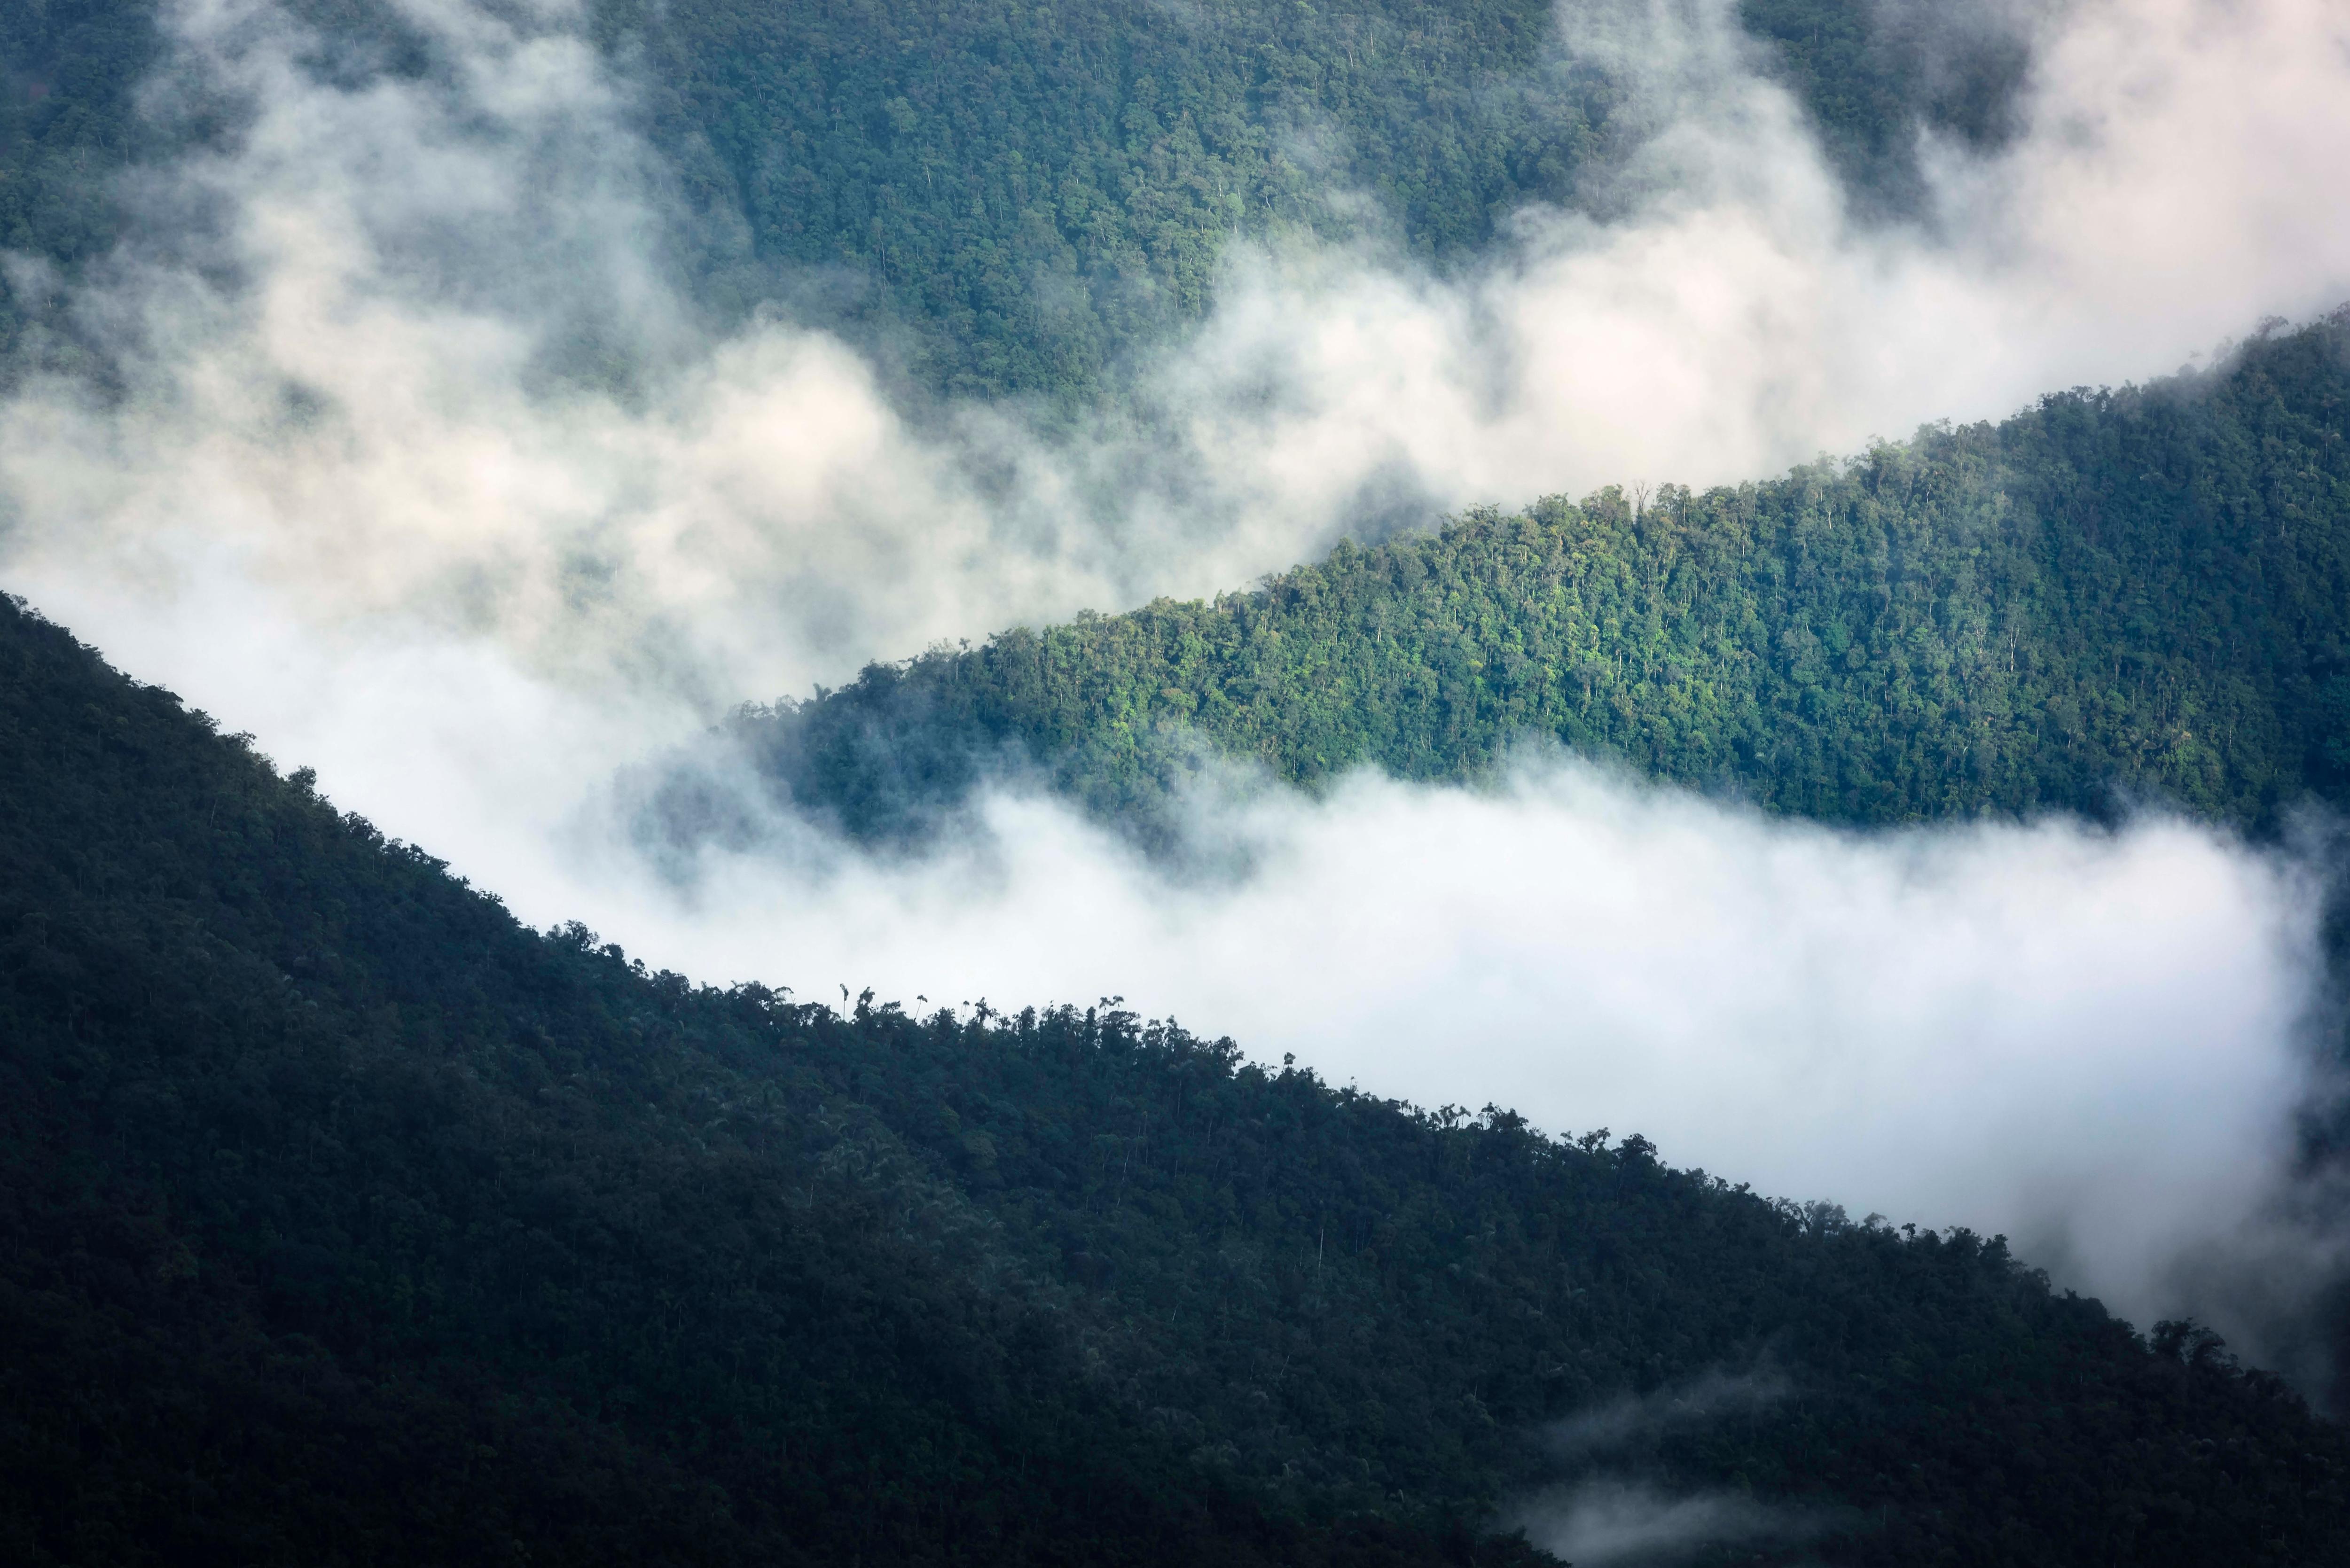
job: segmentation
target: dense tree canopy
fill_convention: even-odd
[[[636,94],[641,126],[669,171],[672,224],[662,244],[695,298],[723,318],[765,302],[846,332],[902,369],[904,390],[928,395],[1076,394],[1099,389],[1124,354],[1202,311],[1227,239],[1302,227],[1332,236],[1373,228],[1437,263],[1476,250],[1524,202],[1576,202],[1586,176],[1621,145],[1618,87],[1561,47],[1553,0],[1354,0],[1325,6],[1253,0],[918,0],[914,3],[593,0],[588,24]],[[234,105],[179,102],[164,116],[140,113],[134,90],[161,56],[156,0],[49,0],[0,8],[0,246],[75,268],[113,245],[126,221],[111,176],[236,136]],[[1796,88],[1866,210],[1900,213],[1915,203],[1917,137],[1928,127],[1986,145],[2000,139],[2022,67],[2016,45],[1915,0],[1749,0],[1741,12],[1761,54]],[[313,65],[340,79],[430,68],[432,51],[385,0],[287,0],[286,11],[316,31]],[[0,277],[0,347],[40,302]]]
[[[1788,1527],[1696,1552],[1718,1563],[2319,1563],[2350,1561],[2350,1439],[2189,1323],[2139,1334],[1981,1237],[1856,1222],[1670,1167],[1639,1137],[1555,1138],[1503,1108],[1422,1110],[1340,1089],[1117,1004],[920,1014],[654,973],[577,925],[536,933],[462,882],[13,602],[0,603],[0,1548],[28,1564],[515,1562],[1534,1563],[1496,1511],[1541,1487],[1635,1476],[1671,1495],[1730,1499]],[[866,837],[913,834],[999,764],[1040,769],[1097,809],[1139,826],[1200,758],[1221,751],[1306,785],[1360,763],[1416,778],[1467,777],[1535,736],[1786,811],[1867,823],[2161,796],[2238,823],[2350,792],[2344,522],[2350,517],[2350,317],[2336,317],[2154,387],[2059,395],[2001,425],[1947,430],[1738,489],[1552,500],[1326,560],[1209,604],[1159,604],[869,670],[849,689],[739,718],[779,788]],[[1525,201],[1582,201],[1627,135],[1617,83],[1558,49],[1548,3],[594,0],[588,12],[671,181],[673,269],[720,319],[776,302],[880,353],[910,396],[1094,396],[1133,349],[1200,313],[1230,236],[1370,225],[1442,268]],[[115,174],[235,137],[234,105],[135,106],[161,53],[154,0],[48,0],[0,7],[0,348],[124,230]],[[1996,142],[2024,63],[2012,41],[1920,0],[1745,0],[1756,49],[1796,88],[1867,213],[1909,211],[1920,130]],[[339,78],[432,68],[399,13],[372,0],[291,0]]]
[[[2132,389],[2057,394],[2002,424],[1922,430],[1912,441],[1762,483],[1698,493],[1669,485],[1638,505],[1620,491],[1460,517],[1437,535],[1354,548],[1209,603],[1164,602],[869,669],[847,689],[743,714],[736,724],[793,796],[864,835],[904,834],[1004,761],[1041,768],[1101,811],[1142,817],[1208,743],[1304,784],[1363,763],[1413,779],[1469,776],[1525,736],[1545,736],[1648,774],[1818,818],[1866,824],[2054,808],[2104,814],[2136,797],[2260,827],[2302,800],[2350,794],[2350,311],[2295,331],[2263,334],[2215,368]]]
[[[1994,1241],[1858,1224],[1667,1167],[1640,1138],[1553,1140],[1505,1112],[1413,1111],[1102,1006],[915,1017],[866,998],[838,1012],[755,986],[721,992],[636,965],[577,926],[536,935],[416,848],[396,844],[43,622],[0,607],[0,1531],[10,1560],[38,1563],[485,1560],[1440,1563],[1508,1559],[1524,1547],[1471,1532],[1527,1486],[1627,1472],[1811,1521],[1804,1534],[1721,1546],[1719,1561],[2313,1563],[2349,1557],[2350,1443],[2185,1324],[2142,1340],[2095,1303],[2056,1293]],[[1596,1447],[1544,1444],[1546,1422],[1714,1378],[1762,1390],[1703,1421],[1627,1422]]]

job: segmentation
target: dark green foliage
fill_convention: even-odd
[[[0,5],[0,251],[25,253],[69,271],[112,246],[120,221],[108,184],[137,149],[137,130],[130,96],[159,53],[148,8],[110,0],[49,0]],[[14,281],[0,275],[0,353],[15,347],[33,299],[22,298]]]
[[[907,833],[1005,755],[1037,765],[1103,812],[1143,815],[1201,738],[1302,784],[1364,762],[1411,779],[1471,775],[1530,733],[1786,812],[1860,824],[2062,808],[2103,815],[2129,794],[2256,826],[2307,796],[2350,796],[2350,311],[2301,330],[2251,341],[2220,369],[2119,391],[2061,393],[2001,425],[1922,431],[1912,442],[1731,491],[1665,489],[1637,509],[1620,492],[1459,519],[1438,536],[1354,548],[1209,604],[1167,602],[869,670],[847,690],[742,715],[737,725],[795,797],[868,836]]]
[[[1994,150],[2013,135],[2015,100],[2029,62],[2027,44],[1988,7],[1918,0],[1741,0],[1740,17],[1750,35],[1771,42],[1785,77],[1810,111],[1811,120],[1861,210],[1886,215],[1918,216],[1924,194],[1918,151],[1920,135],[1931,132],[1978,151]]]
[[[0,245],[73,262],[99,250],[111,237],[103,208],[91,202],[95,187],[134,151],[130,95],[156,57],[159,47],[150,19],[140,8],[100,0],[50,0],[0,9]]]
[[[155,169],[228,144],[240,128],[247,106],[224,99],[184,70],[171,70],[155,0],[14,0],[0,6],[0,251],[31,266],[0,268],[0,387],[24,369],[28,349],[53,367],[103,376],[106,369],[67,306],[70,289],[130,234],[134,204],[121,188],[127,169]],[[286,12],[312,29],[317,45],[306,52],[306,63],[326,78],[353,83],[388,69],[415,70],[421,62],[412,36],[380,0],[286,0]],[[202,226],[214,218],[199,204],[172,206],[172,223]],[[36,323],[48,330],[35,342],[27,329]],[[192,193],[175,190],[175,203]]]
[[[1371,230],[1441,265],[1485,244],[1502,215],[1531,200],[1573,203],[1617,143],[1617,91],[1598,71],[1561,57],[1551,0],[1358,0],[1338,6],[1248,0],[922,0],[919,3],[597,0],[589,26],[637,91],[643,125],[673,177],[663,256],[720,321],[769,301],[847,332],[898,366],[903,389],[931,394],[1078,396],[1100,389],[1130,351],[1202,313],[1228,239],[1303,228],[1333,237]],[[28,0],[0,14],[0,244],[75,269],[123,233],[110,180],[128,161],[160,162],[234,134],[234,120],[189,108],[151,123],[133,112],[130,92],[160,56],[155,0]],[[1752,0],[1747,24],[1782,52],[1794,84],[1875,206],[1898,208],[1913,198],[1915,127],[1961,113],[1994,122],[2013,82],[1976,69],[1902,11],[1849,0]],[[425,67],[431,52],[380,0],[290,0],[287,10],[316,34],[309,66],[335,80]],[[0,348],[31,305],[0,284]]]
[[[1415,249],[1441,255],[1482,243],[1500,214],[1531,197],[1565,200],[1604,135],[1609,93],[1596,76],[1547,61],[1550,0],[1359,0],[1345,6],[1076,0],[1044,7],[1003,0],[783,5],[698,0],[637,10],[615,2],[604,25],[649,41],[656,131],[703,202],[742,223],[753,277],[774,277],[775,264],[826,269],[847,289],[841,322],[902,335],[917,384],[951,394],[1069,390],[1096,385],[1120,351],[1203,312],[1226,240],[1281,225],[1347,226],[1325,199],[1345,187],[1378,195]]]
[[[183,713],[168,694],[124,682],[56,629],[0,606],[0,1552],[20,1563],[579,1561],[1504,1563],[1513,1549],[1375,1521],[1309,1527],[1186,1465],[1087,1368],[1066,1293],[848,1093],[868,1034],[754,989],[722,996],[630,965],[577,929],[536,938],[417,850],[391,844]]]
[[[1514,1486],[1608,1469],[1805,1507],[1829,1533],[1721,1560],[1965,1563],[2335,1562],[2350,1555],[2344,1437],[2185,1325],[2145,1345],[2093,1303],[2054,1293],[1995,1242],[1857,1226],[1663,1167],[1642,1140],[1552,1142],[1505,1112],[1424,1114],[1243,1063],[1234,1048],[1103,1009],[916,1019],[863,999],[846,1017],[754,987],[722,993],[647,971],[577,927],[543,935],[369,826],[17,608],[0,607],[0,1551],[23,1563],[552,1560],[1409,1563],[1525,1560],[1522,1545],[1461,1533]],[[1726,1369],[1780,1385],[1778,1397],[1578,1456],[1545,1455],[1540,1424],[1582,1407]]]
[[[722,993],[633,963],[579,928],[533,934],[497,906],[13,606],[0,609],[0,1556],[24,1563],[497,1562],[1529,1563],[1523,1542],[1473,1533],[1520,1488],[1617,1471],[1801,1511],[1817,1538],[1714,1553],[1720,1561],[2312,1563],[2350,1559],[2350,1445],[2190,1324],[2138,1338],[1976,1236],[1895,1233],[1666,1168],[1641,1139],[1551,1141],[1504,1111],[1423,1113],[1244,1063],[1235,1048],[1103,1008],[920,1019],[864,1001],[845,1016],[754,986]],[[2117,782],[2243,819],[2346,783],[2341,322],[2257,346],[2222,377],[2050,400],[2030,415],[1740,491],[1475,515],[1434,540],[1354,550],[1215,606],[1160,606],[882,670],[833,698],[751,723],[796,794],[876,834],[950,800],[994,756],[1032,758],[1107,809],[1148,805],[1198,735],[1307,782],[1360,760],[1423,778],[1471,773],[1529,732],[1796,810],[1860,820],[2100,801]],[[913,384],[949,394],[1088,389],[1135,344],[1199,312],[1229,234],[1341,222],[1321,195],[1351,182],[1384,201],[1405,244],[1441,264],[1529,197],[1570,201],[1610,137],[1607,84],[1544,61],[1547,6],[1498,0],[1422,6],[611,4],[594,25],[638,78],[693,230],[681,260],[721,317],[775,296],[899,349]],[[234,131],[227,122],[141,123],[129,93],[158,52],[145,0],[47,0],[0,9],[0,242],[73,272],[120,234],[110,173]],[[1994,49],[1952,77],[1896,7],[1750,3],[1849,169],[1898,206],[1918,124],[1995,140],[2014,63]],[[1596,1451],[1546,1450],[1545,1422],[1726,1371],[1772,1392],[1703,1422],[1638,1428]],[[400,30],[369,4],[315,3],[337,72],[414,68]]]

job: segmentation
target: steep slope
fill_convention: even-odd
[[[1471,775],[1527,735],[1621,759],[1651,776],[1739,794],[1775,810],[1862,824],[2057,807],[2101,815],[2125,795],[2155,796],[2232,822],[2262,825],[2300,799],[2350,794],[2350,310],[2293,332],[2263,334],[2213,369],[2119,390],[2057,394],[2002,424],[1941,430],[1774,481],[1698,493],[1669,486],[1638,504],[1620,492],[1460,518],[1437,536],[1353,548],[1207,604],[1165,602],[868,670],[848,688],[740,714],[736,727],[787,794],[867,837],[906,835],[1001,764],[1038,768],[1103,812],[1143,820],[1205,745],[1305,784],[1363,762],[1413,779]]]
[[[2350,1561],[2350,1443],[2188,1324],[2140,1339],[1975,1236],[1903,1233],[1780,1204],[1661,1164],[1640,1139],[1550,1141],[1507,1114],[1413,1113],[1105,1008],[918,1019],[864,1000],[845,1015],[754,987],[721,993],[635,965],[578,928],[535,935],[418,850],[394,844],[16,606],[0,607],[0,1542],[22,1563],[562,1560],[1428,1563],[1523,1558],[1523,1546],[1461,1532],[1530,1488],[1629,1476],[1675,1497],[1730,1498],[1772,1528],[1710,1552],[1718,1562],[2310,1563]]]
[[[13,1563],[618,1562],[1468,1562],[1482,1549],[1378,1523],[1309,1531],[1177,1461],[1086,1375],[1060,1294],[839,1085],[865,1047],[854,1027],[830,1033],[766,992],[698,993],[571,932],[539,939],[415,849],[390,844],[251,754],[11,606],[0,610],[0,1552]]]

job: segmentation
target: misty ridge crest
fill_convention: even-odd
[[[1348,220],[1333,230],[1215,224],[1177,203],[1151,208],[1153,242],[1220,261],[1213,303],[1170,332],[1118,329],[1109,388],[985,400],[924,380],[899,331],[826,313],[874,296],[864,263],[797,261],[731,292],[716,280],[728,182],[688,176],[690,135],[651,131],[679,72],[651,70],[636,36],[561,5],[489,14],[463,0],[400,0],[392,30],[263,0],[192,3],[162,9],[164,55],[115,119],[38,78],[40,144],[109,124],[141,143],[122,180],[89,148],[81,166],[120,210],[72,230],[99,247],[77,264],[34,222],[8,268],[29,317],[0,432],[18,570],[78,574],[92,525],[112,532],[136,593],[242,568],[307,584],[291,618],[342,621],[372,640],[471,643],[536,682],[608,682],[704,722],[743,697],[837,679],[866,659],[1000,625],[1204,592],[1467,505],[1643,470],[1735,480],[1860,435],[1859,409],[1916,418],[2002,405],[2074,374],[2085,344],[2116,326],[2100,312],[2111,251],[2136,232],[2127,211],[2074,224],[2112,162],[2151,167],[2240,74],[2319,44],[2306,20],[2270,16],[2172,99],[2122,90],[2176,53],[2199,0],[2163,0],[2153,34],[2119,39],[2110,14],[2036,34],[1999,9],[1913,32],[1922,92],[1976,34],[2036,38],[2007,148],[1918,132],[1938,214],[1929,223],[1858,221],[1819,128],[1729,5],[1615,1],[1558,12],[1534,43],[1608,86],[1613,141],[1559,201],[1510,198],[1490,242],[1445,263],[1395,238],[1370,171],[1300,153],[1296,175]],[[778,12],[829,34],[801,66],[820,56],[868,87],[826,102],[824,173],[793,195],[873,186],[871,209],[827,211],[806,232],[864,241],[902,221],[924,242],[1026,210],[939,171],[1075,153],[1023,121],[1035,78],[956,53],[996,94],[934,95],[958,120],[957,159],[860,162],[889,120],[864,98],[931,58],[876,13]],[[2272,233],[2284,181],[2220,179],[2195,182],[2203,234]],[[2298,275],[2275,287],[2197,288],[2165,340],[2203,345],[2272,297],[2306,292]],[[728,123],[747,134],[814,101],[795,91],[733,102]],[[1133,57],[1070,47],[1068,68],[1127,83]],[[1087,179],[1123,203],[1159,189],[1122,164]],[[1929,396],[1886,371],[1908,358],[1951,364]],[[1430,21],[1423,44],[1473,76],[1457,30]],[[1041,275],[1011,247],[991,262],[1023,288]],[[2276,140],[2263,130],[2214,162],[2249,165]],[[1107,208],[1085,231],[1107,244],[1135,226]],[[1543,119],[1551,109],[1498,88],[1492,103]],[[100,54],[56,81],[111,81]],[[2233,252],[2196,258],[2190,276],[2238,263]],[[2121,84],[2099,71],[2121,43]]]
[[[1582,1484],[1577,1540],[1679,1540],[1709,1561],[2198,1561],[2341,1562],[2350,1447],[2271,1376],[2242,1370],[2189,1324],[2144,1338],[1980,1237],[1858,1223],[1663,1165],[1643,1138],[1547,1138],[1508,1112],[1413,1111],[1103,1004],[1005,1014],[806,1004],[759,985],[720,991],[648,969],[577,924],[541,933],[182,709],[11,603],[0,608],[0,1067],[1,1326],[22,1353],[1,1383],[8,1542],[27,1561],[484,1559],[520,1539],[563,1561],[985,1561],[1066,1552],[1087,1561],[1494,1563],[1539,1561],[1519,1538],[1476,1534],[1506,1493]]]
[[[2266,329],[2213,368],[2119,391],[2064,392],[1999,425],[1941,429],[1758,484],[1547,499],[1523,512],[1473,511],[1429,538],[1404,537],[1271,576],[1256,590],[1000,634],[982,646],[870,666],[849,686],[736,714],[730,728],[784,799],[869,841],[907,841],[999,771],[1037,774],[1096,811],[1163,841],[1166,802],[1217,754],[1307,786],[1367,763],[1405,780],[1471,778],[1530,735],[1790,815],[1857,825],[2061,811],[2103,817],[2152,801],[2272,834],[2301,802],[2350,793],[2350,306],[2300,329]],[[696,832],[683,781],[651,805],[648,831],[675,840]]]

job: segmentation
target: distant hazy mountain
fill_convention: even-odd
[[[1553,0],[1374,0],[1335,6],[1240,0],[921,0],[907,5],[590,0],[588,28],[635,94],[637,118],[666,167],[672,220],[663,256],[720,318],[773,301],[885,353],[918,394],[1075,393],[1097,388],[1128,349],[1201,312],[1226,239],[1297,227],[1334,235],[1369,225],[1438,260],[1477,248],[1506,213],[1532,199],[1575,203],[1623,143],[1622,89],[1586,52],[1562,47]],[[125,225],[113,175],[237,135],[234,106],[139,91],[166,59],[155,0],[49,0],[0,8],[0,247],[76,267],[111,248]],[[1747,0],[1739,12],[1762,58],[1794,87],[1866,212],[1901,213],[1916,203],[1921,129],[1985,147],[2001,140],[2026,56],[1990,8],[1889,0]],[[251,26],[291,16],[315,33],[305,55],[339,80],[433,69],[413,24],[391,0],[292,0],[253,9]],[[0,347],[36,305],[0,277]],[[1569,7],[1569,19],[1615,17],[1618,5]]]

